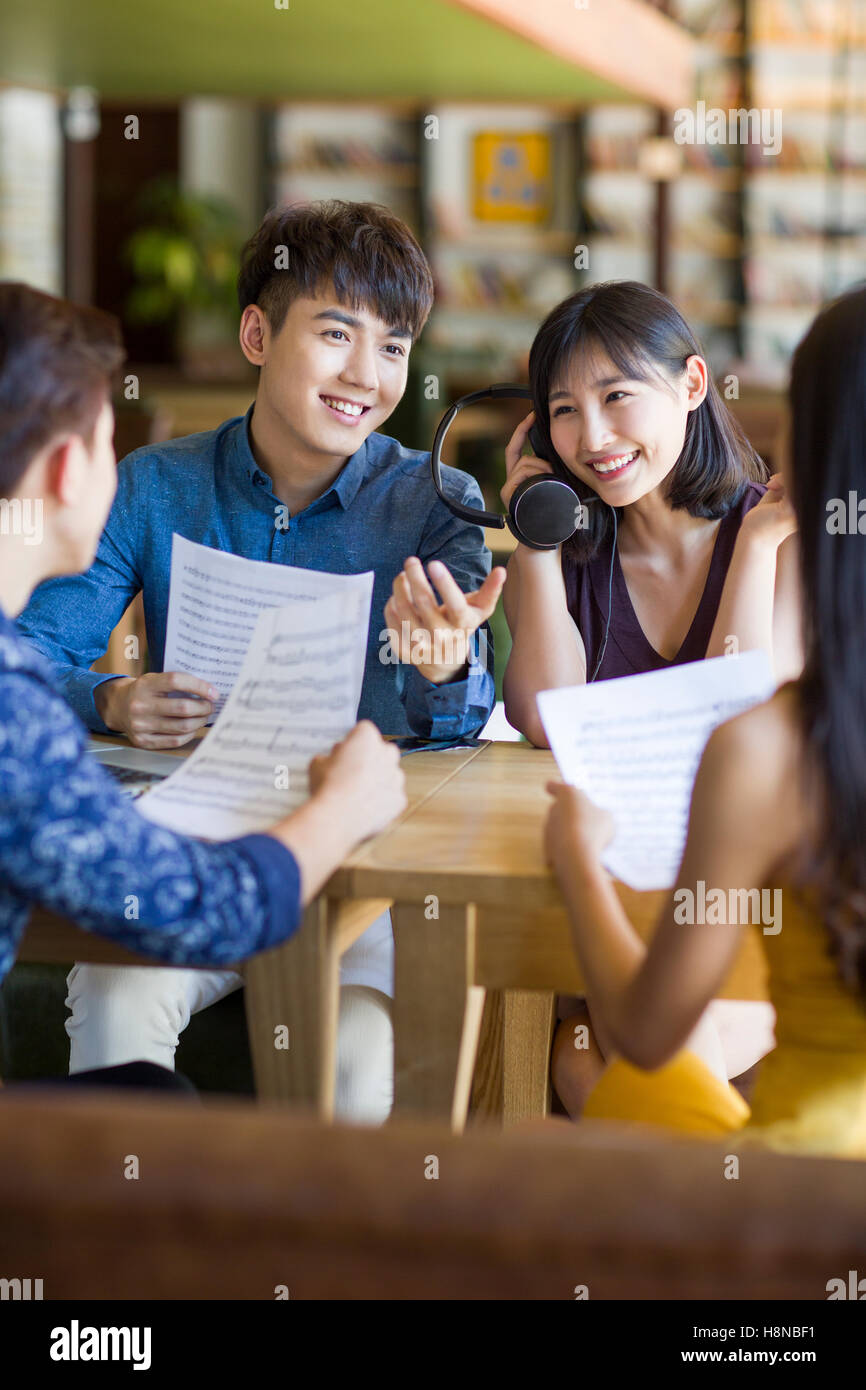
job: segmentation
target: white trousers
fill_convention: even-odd
[[[111,967],[76,963],[67,978],[67,1005],[72,1012],[65,1025],[70,1041],[70,1073],[146,1059],[173,1071],[179,1037],[192,1015],[242,986],[243,978],[234,972],[158,967]],[[340,990],[335,1111],[337,1117],[357,1123],[380,1124],[389,1116],[393,1100],[393,1036],[390,997],[380,990],[363,984],[344,984]]]

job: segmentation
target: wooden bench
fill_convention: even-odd
[[[7,1088],[0,1096],[0,1248],[4,1272],[42,1277],[45,1299],[273,1299],[280,1285],[295,1299],[572,1299],[581,1285],[592,1299],[826,1299],[827,1280],[866,1267],[866,1163],[743,1152],[738,1180],[725,1178],[726,1154],[737,1152],[735,1137],[720,1145],[597,1124],[531,1132],[450,1134],[443,1124],[404,1122],[376,1130],[326,1126],[312,1117],[251,1103],[200,1104],[195,1101]],[[125,1178],[133,1155],[138,1161],[139,1180]]]

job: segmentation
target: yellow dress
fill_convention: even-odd
[[[621,1059],[614,1059],[590,1095],[584,1109],[584,1117],[636,1121],[709,1137],[740,1131],[738,1139],[779,1150],[866,1159],[866,1004],[844,984],[828,950],[830,938],[819,917],[790,891],[784,894],[782,928],[776,936],[761,936],[768,963],[771,998],[776,1011],[776,1048],[762,1060],[750,1108],[734,1088],[720,1081],[696,1055],[684,1049],[658,1070],[646,1073]]]

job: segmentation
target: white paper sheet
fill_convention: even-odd
[[[579,787],[598,805],[613,813],[617,832],[603,859],[613,876],[639,891],[673,886],[685,846],[692,786],[704,747],[715,726],[770,696],[776,687],[765,653],[759,651],[676,666],[668,669],[576,687],[544,692],[538,694],[538,710],[563,780]]]
[[[368,629],[372,592],[372,573],[363,595],[356,584],[345,583],[341,592],[306,606],[295,604],[259,614],[237,682],[212,730],[174,774],[139,799],[138,806],[149,819],[186,833],[217,841],[264,829],[294,810],[308,797],[308,764],[314,755],[328,751],[355,723],[365,666],[365,644],[358,645],[357,633]]]
[[[215,711],[218,715],[239,674],[259,613],[289,604],[307,605],[347,589],[372,595],[373,572],[346,576],[251,560],[194,543],[174,533],[172,544],[172,561],[164,663],[164,671],[182,671],[210,682],[221,694]],[[366,654],[369,618],[358,626],[357,649]]]

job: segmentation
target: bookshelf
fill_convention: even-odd
[[[582,213],[590,261],[585,284],[612,279],[636,279],[653,285],[670,295],[695,329],[713,371],[717,373],[741,353],[744,288],[742,273],[744,160],[736,146],[701,143],[674,144],[674,118],[645,105],[595,105],[584,118],[584,164],[582,180]],[[666,0],[658,6],[696,39],[696,101],[725,109],[740,106],[744,88],[744,0]]]
[[[585,284],[612,279],[631,279],[654,283],[656,202],[654,186],[640,167],[641,149],[656,134],[656,117],[653,109],[644,105],[598,105],[587,113],[583,121],[582,218],[589,258]]]
[[[269,199],[276,203],[338,196],[384,202],[421,235],[436,278],[437,299],[424,340],[431,351],[473,355],[502,370],[514,369],[515,359],[525,356],[534,329],[547,310],[577,286],[574,267],[576,138],[573,118],[540,106],[448,105],[422,112],[403,107],[297,103],[278,108],[271,119],[269,142]],[[549,161],[540,178],[550,194],[549,205],[523,221],[483,217],[477,205],[473,156],[475,136],[490,136],[507,144],[510,137],[540,137]]]
[[[426,111],[408,104],[298,102],[276,108],[271,121],[270,199],[276,201],[340,196],[384,202],[416,229],[431,260],[438,294],[430,322],[413,357],[413,441],[423,446],[446,402],[493,379],[524,378],[528,348],[539,322],[552,305],[584,284],[610,279],[637,278],[667,291],[693,324],[715,376],[734,370],[776,386],[783,381],[792,349],[820,304],[860,278],[866,265],[866,5],[860,0],[660,0],[661,8],[697,41],[697,76],[693,104],[726,111],[752,108],[782,111],[782,139],[778,150],[766,155],[759,143],[672,142],[675,118],[643,103],[578,106],[441,103]],[[548,203],[507,219],[479,213],[477,138],[516,139],[532,134],[546,142]],[[664,144],[678,162],[665,173],[648,158]],[[586,246],[588,266],[577,264],[576,252]]]
[[[437,286],[437,298],[426,337],[432,351],[455,353],[468,365],[475,355],[494,376],[513,373],[525,357],[536,327],[551,307],[577,287],[578,277],[574,268],[576,211],[574,198],[576,142],[573,119],[540,106],[446,106],[433,109],[437,138],[422,141],[425,241]]]
[[[695,329],[712,368],[717,374],[743,353],[742,320],[745,292],[742,270],[743,232],[744,163],[742,146],[694,142],[680,146],[684,158],[680,173],[671,188],[669,267],[667,290]],[[706,110],[719,109],[727,111],[741,107],[745,90],[745,21],[743,0],[672,0],[670,15],[685,27],[698,42],[695,105],[703,101]]]
[[[783,141],[777,156],[768,159],[756,146],[747,148],[744,273],[747,287],[744,354],[769,379],[782,380],[792,351],[821,304],[863,278],[866,261],[866,6],[845,0],[753,0],[749,7],[748,54],[748,91],[750,104],[783,111]]]
[[[417,232],[420,220],[420,164],[418,146],[418,120],[412,109],[358,104],[335,105],[309,102],[278,107],[272,116],[269,133],[269,197],[273,203],[287,203],[339,196],[360,201],[368,201],[386,204]]]
[[[428,441],[445,406],[460,395],[499,380],[526,381],[529,346],[540,323],[554,305],[578,288],[581,276],[576,269],[578,132],[573,111],[536,105],[448,104],[432,108],[434,139],[422,139],[422,185],[425,209],[424,236],[436,283],[436,303],[421,346],[424,376],[435,381],[435,390],[418,402],[424,437]],[[499,508],[498,490],[504,478],[503,447],[526,408],[523,402],[502,402],[489,412],[480,407],[459,417],[449,438],[448,461],[467,467],[479,479],[487,504]],[[489,538],[496,554],[508,547],[509,533],[497,531]]]
[[[633,277],[655,283],[669,293],[696,329],[714,373],[741,366],[749,377],[777,386],[783,384],[792,351],[821,304],[863,278],[866,267],[866,7],[861,0],[658,0],[659,7],[691,33],[698,43],[695,102],[727,112],[741,109],[780,113],[781,142],[767,154],[759,143],[687,143],[680,147],[680,168],[655,198],[642,174],[641,146],[653,136],[650,114],[646,107],[595,107],[586,118],[585,224],[590,242],[591,280]],[[658,259],[654,275],[652,255],[654,234]]]

